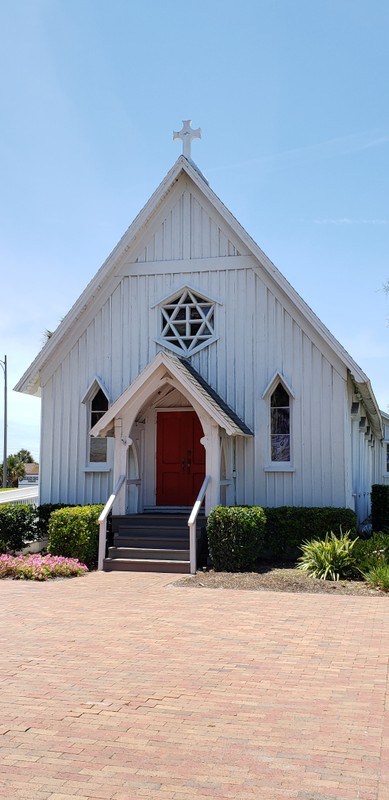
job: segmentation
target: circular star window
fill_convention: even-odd
[[[187,287],[161,307],[161,325],[159,341],[167,347],[181,354],[188,356],[215,340],[214,319],[215,303],[188,288]]]

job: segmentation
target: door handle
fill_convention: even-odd
[[[187,464],[187,471],[189,475],[191,468],[191,461],[192,460],[188,459]]]
[[[182,472],[184,472],[185,468],[185,459],[182,459],[182,463],[181,461],[182,467]]]

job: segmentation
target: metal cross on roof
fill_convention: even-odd
[[[181,139],[183,143],[183,155],[187,158],[191,159],[191,141],[196,138],[201,139],[201,128],[195,129],[191,129],[191,120],[183,120],[183,126],[180,132],[173,131],[173,140],[177,139]]]

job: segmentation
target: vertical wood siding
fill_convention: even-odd
[[[237,247],[229,238],[228,234],[203,206],[192,192],[184,188],[179,194],[178,200],[172,207],[141,250],[137,258],[139,263],[144,263],[157,261],[214,257],[221,257],[239,255],[241,251]]]

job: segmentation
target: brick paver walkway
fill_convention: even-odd
[[[94,574],[83,578],[44,584],[0,581],[0,798],[38,800],[133,800],[192,800],[198,798],[333,800],[389,800],[389,728],[385,718],[389,645],[389,598],[243,592],[173,588],[170,575]]]

